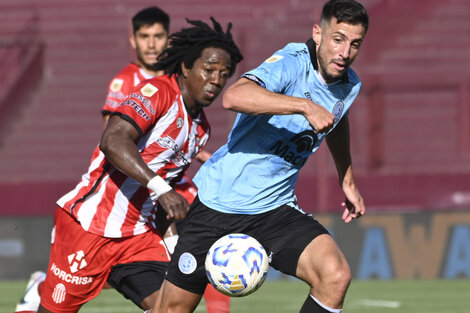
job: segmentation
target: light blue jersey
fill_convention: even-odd
[[[226,143],[201,167],[194,180],[197,186],[200,200],[207,206],[220,212],[238,214],[257,214],[272,210],[295,199],[294,191],[299,172],[309,156],[317,150],[326,134],[315,134],[313,129],[303,115],[251,115],[239,113]],[[332,112],[335,117],[335,126],[348,111],[360,90],[361,82],[352,69],[348,69],[347,74],[342,80],[334,84],[326,85],[317,70],[314,41],[310,40],[306,43],[292,43],[277,52],[257,68],[244,74],[243,76],[257,82],[263,87],[270,91],[296,97],[308,98]]]

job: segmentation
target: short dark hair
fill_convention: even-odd
[[[143,26],[151,26],[157,23],[160,23],[168,33],[169,31],[170,19],[167,13],[157,7],[148,7],[138,12],[132,19],[132,25],[134,34]]]
[[[158,62],[155,66],[157,70],[163,70],[171,76],[174,74],[182,74],[181,64],[183,63],[188,68],[192,68],[194,63],[201,55],[203,50],[209,47],[220,48],[228,52],[231,57],[231,63],[230,76],[234,73],[237,65],[243,58],[242,54],[232,38],[231,30],[232,24],[228,23],[227,30],[224,32],[220,24],[211,16],[213,28],[201,21],[185,19],[194,27],[184,28],[179,32],[171,34],[169,39],[170,43],[169,47],[162,52],[158,58]]]
[[[332,18],[336,18],[338,23],[344,22],[352,25],[356,25],[360,24],[364,27],[366,32],[367,32],[369,24],[369,19],[368,14],[364,6],[358,2],[354,0],[328,0],[323,7],[321,17],[321,21],[331,21]]]

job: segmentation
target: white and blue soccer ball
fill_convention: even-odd
[[[237,297],[245,296],[254,292],[262,285],[266,278],[269,266],[268,257],[263,247],[256,239],[244,234],[229,234],[218,239],[209,250],[205,262],[205,267],[207,276],[210,283],[220,292],[228,296]]]

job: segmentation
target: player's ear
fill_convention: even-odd
[[[314,41],[317,46],[320,44],[321,40],[321,29],[320,25],[316,24],[313,26],[312,33],[312,37]]]
[[[136,50],[136,41],[135,36],[136,35],[132,34],[129,39],[130,44],[134,50],[135,48]]]
[[[191,69],[186,67],[186,64],[185,66],[184,62],[181,63],[182,73],[185,78],[187,78],[189,76]]]

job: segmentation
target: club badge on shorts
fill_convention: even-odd
[[[193,273],[196,269],[197,263],[195,257],[191,254],[187,252],[184,252],[180,257],[178,262],[178,266],[180,271],[185,274],[189,274]]]

